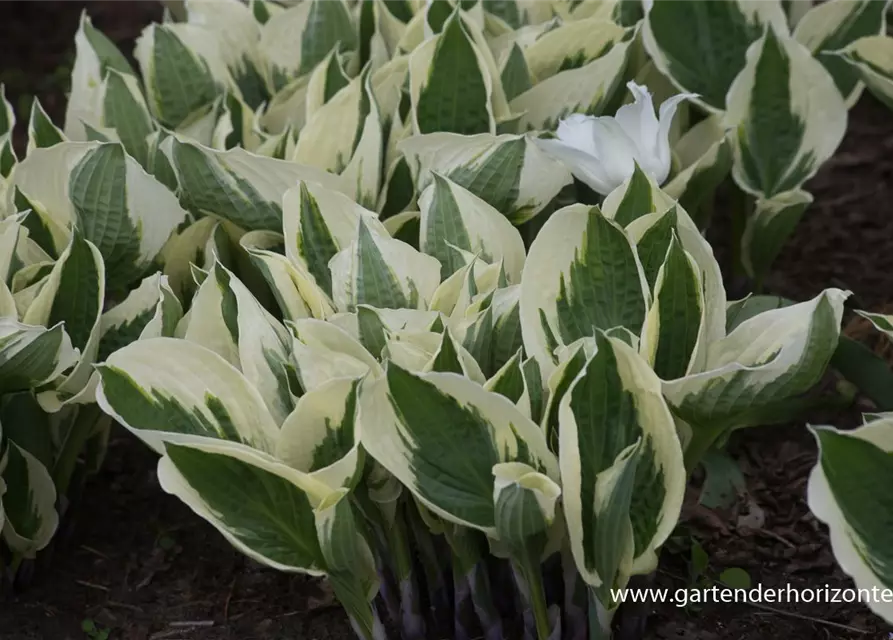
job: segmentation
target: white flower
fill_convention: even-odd
[[[669,130],[678,105],[682,101],[696,96],[692,94],[679,94],[668,99],[660,107],[659,120],[655,114],[651,95],[645,87],[630,81],[627,85],[634,97],[634,103],[622,106],[615,115],[598,117],[574,114],[561,121],[557,129],[557,139],[536,141],[545,151],[568,166],[574,176],[602,195],[607,195],[632,175],[636,163],[660,185],[668,178],[671,161],[669,142]]]

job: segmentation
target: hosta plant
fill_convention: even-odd
[[[280,570],[327,576],[361,637],[457,638],[488,637],[586,638],[608,635],[616,605],[609,590],[656,568],[658,551],[678,520],[688,463],[736,428],[773,422],[793,398],[816,383],[836,345],[845,292],[830,289],[809,302],[759,313],[728,329],[726,297],[714,255],[683,208],[645,176],[633,177],[608,196],[604,207],[573,204],[551,214],[528,249],[510,219],[510,204],[500,210],[436,170],[419,196],[418,226],[397,228],[398,240],[378,214],[329,186],[304,178],[282,195],[280,229],[249,231],[239,241],[276,302],[264,306],[236,273],[216,259],[190,270],[195,292],[175,337],[142,340],[117,351],[96,367],[101,378],[96,397],[105,411],[160,453],[159,481],[250,557]],[[181,182],[181,199],[190,199],[191,184]]]
[[[893,608],[884,593],[893,589],[893,562],[889,531],[893,516],[893,507],[886,492],[878,489],[893,477],[893,418],[887,410],[864,415],[864,425],[854,429],[840,430],[830,426],[810,427],[818,443],[819,457],[809,479],[808,503],[816,517],[828,526],[832,548],[836,559],[843,571],[853,578],[856,588],[860,590],[860,600],[888,622],[893,622]],[[878,362],[864,355],[851,359],[855,366],[862,365],[862,371],[849,367],[841,367],[843,373],[859,384],[861,389],[878,407],[889,409],[893,400],[891,384],[893,372],[879,368]],[[888,338],[893,334],[893,317],[885,314],[858,312]]]
[[[30,560],[49,544],[86,474],[98,470],[111,422],[95,405],[94,393],[98,377],[91,366],[118,348],[140,337],[171,335],[181,311],[164,275],[152,267],[162,246],[186,215],[174,195],[143,170],[118,143],[69,143],[35,101],[29,122],[27,151],[20,163],[9,140],[14,124],[13,111],[4,99],[2,109],[7,130],[2,151],[6,160],[0,205],[0,443],[0,561],[4,583],[15,581],[24,560]]]

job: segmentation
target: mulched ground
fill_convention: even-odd
[[[328,590],[316,581],[274,573],[248,562],[177,500],[161,492],[154,474],[155,456],[121,429],[112,441],[106,466],[88,485],[68,534],[59,541],[50,572],[38,572],[25,592],[0,604],[0,638],[7,640],[77,640],[100,637],[103,629],[115,640],[248,640],[255,639],[345,640],[354,637]],[[860,306],[879,308],[893,296],[893,115],[868,96],[852,111],[847,139],[840,150],[808,187],[816,200],[766,285],[769,291],[797,299],[810,298],[828,285],[854,290]],[[710,556],[710,576],[728,567],[745,568],[755,585],[810,588],[852,586],[834,563],[823,528],[811,517],[805,502],[806,479],[815,459],[815,444],[802,426],[750,430],[734,440],[730,449],[744,470],[748,488],[734,507],[724,513],[698,507],[696,488],[686,503],[686,525]],[[700,609],[658,605],[649,620],[646,638],[684,640],[767,639],[888,640],[893,632],[860,604],[779,604],[761,608],[749,604],[707,605]],[[56,118],[64,108],[63,89],[72,58],[72,38],[84,2],[7,2],[2,6],[0,79],[24,120],[29,97],[35,94]],[[123,44],[126,52],[146,21],[161,16],[158,3],[86,2],[95,25]],[[667,555],[657,576],[658,587],[688,586],[687,550]],[[854,425],[859,415],[854,407],[842,414],[812,416],[812,422]],[[84,622],[98,631],[83,631]]]

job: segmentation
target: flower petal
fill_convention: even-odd
[[[591,155],[596,155],[596,150],[594,144],[593,125],[595,117],[582,114],[573,114],[560,121],[556,133],[559,140],[565,144]]]
[[[599,194],[605,195],[611,191],[615,186],[606,173],[601,163],[595,156],[556,139],[535,139],[535,143],[547,154],[565,164],[574,176]]]

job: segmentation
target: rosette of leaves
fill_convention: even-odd
[[[23,561],[32,559],[49,544],[69,504],[76,498],[85,475],[96,471],[103,457],[111,421],[97,409],[93,396],[97,379],[92,366],[117,348],[142,337],[172,334],[181,313],[180,305],[155,265],[157,254],[186,214],[170,191],[143,170],[119,143],[69,143],[35,100],[29,120],[27,154],[19,163],[11,146],[3,147],[13,162],[6,173],[0,219],[0,361],[0,484],[2,488],[0,561],[5,581],[15,581]],[[10,131],[14,125],[11,108],[2,103]]]
[[[737,266],[759,288],[779,252],[813,199],[803,186],[835,151],[843,137],[847,122],[847,110],[857,102],[865,86],[882,96],[883,75],[872,62],[860,63],[859,47],[868,52],[865,60],[877,59],[878,43],[886,31],[887,0],[833,0],[821,3],[751,2],[747,0],[726,0],[710,3],[646,2],[642,33],[644,46],[655,68],[678,89],[697,94],[698,111],[718,120],[727,133],[733,156],[732,177],[739,193],[730,204],[735,218],[733,243],[740,246]]]
[[[274,211],[282,218],[238,233],[238,245],[272,295],[263,303],[246,279],[215,256],[188,266],[195,292],[174,338],[144,339],[114,353],[101,365],[97,399],[104,410],[158,451],[161,483],[249,556],[276,569],[328,576],[361,637],[378,639],[392,623],[407,637],[492,637],[528,633],[533,637],[585,638],[590,626],[606,633],[616,605],[609,590],[656,568],[658,551],[678,520],[688,465],[733,429],[781,420],[791,402],[817,382],[836,346],[845,292],[829,289],[814,300],[757,314],[727,329],[728,302],[713,253],[682,206],[639,173],[607,197],[603,207],[575,204],[551,213],[528,248],[512,221],[518,196],[496,198],[499,208],[461,183],[462,175],[521,137],[486,134],[445,136],[443,144],[473,141],[483,152],[419,161],[417,211],[390,220],[354,201],[333,173],[316,182],[302,165],[240,153],[212,151],[172,137],[166,149],[183,177],[177,154],[189,149],[234,166],[248,158],[269,168],[254,183],[270,205],[223,198],[247,216]],[[180,199],[193,200],[203,186],[182,181]],[[513,597],[491,588],[492,581],[517,586]],[[297,186],[272,185],[280,168]],[[518,192],[553,201],[523,183]],[[510,626],[522,619],[526,633]]]

